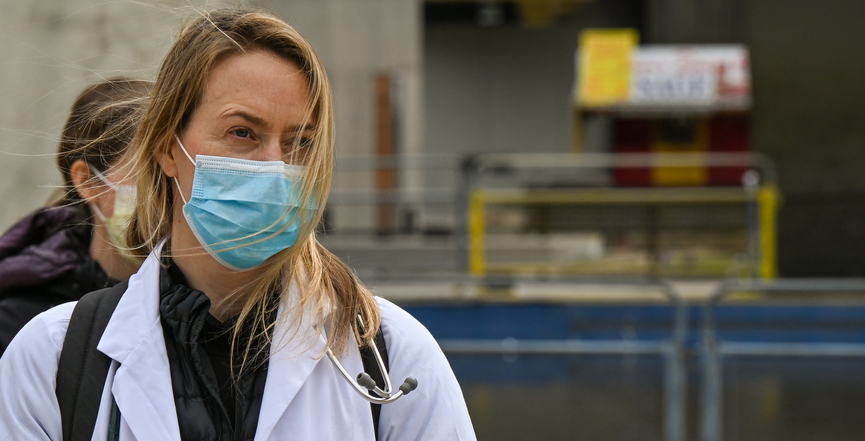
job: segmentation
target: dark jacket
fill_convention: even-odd
[[[86,220],[86,213],[79,207],[67,206],[63,207],[45,207],[35,211],[10,228],[0,239],[0,356],[18,331],[32,318],[39,313],[59,304],[77,300],[86,293],[115,284],[98,264],[88,255],[93,228]]]
[[[201,441],[252,441],[255,436],[263,396],[266,377],[266,360],[252,363],[253,368],[238,378],[231,372],[231,338],[236,318],[221,323],[209,313],[211,302],[203,292],[188,287],[185,277],[175,265],[161,268],[160,281],[160,313],[169,364],[181,439]],[[234,366],[239,366],[242,360],[242,348],[236,348]]]

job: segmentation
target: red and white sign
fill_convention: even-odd
[[[681,105],[750,104],[751,89],[750,68],[748,52],[744,46],[732,46],[641,46],[633,51],[631,63],[632,68],[630,94],[627,103],[638,105]]]

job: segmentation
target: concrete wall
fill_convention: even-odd
[[[865,106],[865,59],[863,55],[865,3],[855,0],[824,2],[769,0],[747,0],[743,8],[744,41],[751,47],[755,103],[752,120],[754,148],[772,157],[778,166],[780,183],[784,196],[779,225],[779,261],[781,274],[787,276],[865,276]]]
[[[549,26],[535,28],[519,26],[487,27],[456,25],[428,27],[424,35],[425,55],[425,123],[424,150],[429,153],[445,153],[463,156],[480,153],[543,152],[569,152],[572,148],[572,93],[575,77],[575,53],[580,32],[588,27],[621,27],[642,28],[642,2],[633,0],[607,0],[585,4],[573,16],[562,18]],[[426,229],[451,229],[456,222],[453,206],[429,206],[423,220]],[[429,187],[453,185],[454,176],[428,172],[424,177],[424,184]]]
[[[59,136],[73,100],[84,87],[109,77],[121,75],[139,78],[150,78],[171,42],[179,22],[193,12],[190,6],[198,3],[216,6],[219,2],[178,0],[105,2],[100,0],[46,0],[34,1],[0,0],[0,89],[0,193],[4,201],[0,216],[0,229],[5,229],[18,218],[45,203],[55,186],[62,184],[62,178],[54,162]]]
[[[644,41],[655,44],[680,43],[698,44],[703,43],[738,43],[742,37],[744,23],[742,21],[743,5],[741,0],[646,0],[646,7]]]
[[[625,27],[642,28],[642,2],[626,0],[607,0],[585,4],[575,17],[563,19],[549,27],[534,28],[516,27],[485,28],[477,27],[439,27],[426,29],[425,36],[426,122],[425,149],[430,152],[443,152],[465,154],[488,152],[563,152],[571,150],[571,96],[575,75],[574,56],[580,32],[587,27]]]

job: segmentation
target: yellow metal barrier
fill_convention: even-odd
[[[777,242],[776,227],[776,221],[778,205],[778,189],[773,185],[768,185],[760,188],[758,195],[758,200],[760,223],[760,275],[766,279],[771,279],[777,277],[777,254],[776,246]]]
[[[759,261],[756,269],[761,277],[769,279],[777,276],[776,238],[776,221],[778,202],[778,191],[774,185],[768,185],[760,188],[755,192],[739,188],[630,188],[626,189],[614,188],[607,188],[572,190],[513,190],[477,189],[471,195],[468,208],[469,254],[469,266],[472,274],[478,276],[486,275],[491,270],[486,258],[486,226],[485,207],[490,204],[513,205],[624,204],[748,203],[753,201],[758,205],[759,225],[755,226],[759,232]],[[514,272],[514,266],[510,266],[505,272]]]
[[[485,203],[483,190],[477,190],[471,194],[469,205],[469,223],[468,227],[469,235],[469,258],[470,270],[473,275],[483,275],[486,273],[485,244],[485,231],[486,229],[484,211]]]

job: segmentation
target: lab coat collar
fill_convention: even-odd
[[[312,320],[313,315],[307,313],[302,320],[298,320],[302,312],[294,310],[285,312],[285,301],[279,307],[277,323],[270,351],[270,357],[258,424],[254,441],[270,440],[274,428],[312,372],[323,357],[326,345],[326,341],[321,332],[319,323]],[[292,289],[289,295],[291,299],[296,297],[297,290]],[[273,437],[282,440],[282,435]]]
[[[169,366],[159,314],[159,281],[160,267],[159,254],[165,242],[164,239],[146,259],[139,271],[129,279],[129,285],[113,314],[97,347],[102,352],[120,364],[114,377],[111,390],[125,421],[137,439],[180,440]]]
[[[122,364],[126,364],[130,356],[149,335],[153,326],[159,323],[159,283],[160,265],[159,256],[164,240],[153,251],[144,262],[137,273],[130,277],[127,290],[121,298],[108,324],[98,345],[97,349]]]

